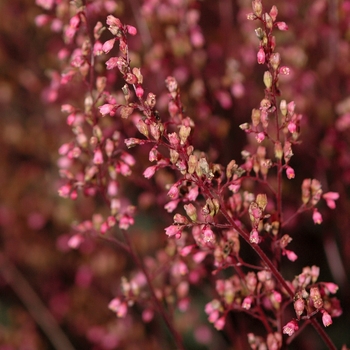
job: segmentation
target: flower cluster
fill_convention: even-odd
[[[252,348],[280,349],[288,342],[283,334],[291,335],[298,331],[300,322],[315,324],[317,315],[321,314],[325,328],[342,312],[337,299],[329,296],[337,291],[337,285],[318,281],[318,267],[307,267],[290,283],[281,273],[282,255],[292,262],[297,259],[297,253],[287,248],[293,237],[287,222],[304,211],[312,212],[313,221],[319,225],[323,218],[316,206],[322,198],[332,210],[339,195],[335,192],[323,192],[321,182],[315,179],[306,179],[302,182],[300,207],[291,216],[283,212],[284,184],[297,175],[291,163],[295,147],[299,143],[302,115],[296,112],[296,103],[282,98],[279,83],[291,70],[281,64],[281,54],[277,52],[275,32],[289,30],[285,22],[277,21],[278,11],[275,5],[266,13],[260,0],[252,0],[252,12],[246,17],[261,24],[255,31],[259,42],[256,57],[257,63],[266,67],[263,76],[264,96],[251,112],[251,120],[240,125],[250,140],[251,146],[241,152],[242,160],[231,159],[227,165],[221,165],[213,154],[201,150],[196,141],[197,119],[189,116],[183,104],[182,87],[187,79],[186,71],[164,77],[165,93],[159,96],[147,80],[140,63],[131,49],[131,37],[139,35],[137,29],[111,14],[106,17],[106,25],[93,17],[96,8],[91,3],[70,5],[72,15],[62,31],[66,44],[74,46],[70,53],[65,50],[59,53],[66,63],[58,84],[60,88],[71,89],[77,85],[83,97],[79,103],[64,103],[61,110],[67,114],[67,124],[73,132],[73,139],[59,147],[60,176],[65,180],[58,192],[64,198],[78,199],[80,194],[95,199],[98,204],[92,217],[75,225],[68,246],[77,249],[90,237],[98,237],[114,244],[130,255],[136,270],[132,278],[123,277],[109,307],[119,318],[126,318],[135,305],[141,308],[143,322],[151,322],[158,312],[172,334],[179,349],[183,349],[181,338],[173,322],[174,310],[186,311],[190,308],[191,290],[210,277],[211,299],[204,307],[209,321],[218,330],[224,330],[234,311],[244,312],[261,322],[266,331],[266,337],[257,336],[250,330],[247,341]],[[160,196],[154,202],[162,213],[171,213],[172,221],[163,229],[167,242],[154,256],[141,259],[135,251],[127,231],[134,225],[138,208],[132,204],[133,189],[149,187]],[[168,33],[174,54],[182,57],[192,50],[200,50],[205,42],[198,24],[198,11],[191,9],[184,20],[184,31],[191,33],[189,42],[169,28]],[[297,317],[283,326],[281,314],[292,303]],[[165,2],[157,13],[172,15],[177,20],[178,12],[168,10],[178,2]],[[227,92],[219,89],[215,96],[224,109],[230,105]],[[142,8],[146,19],[155,9],[155,3],[146,2]],[[239,95],[241,79],[231,80],[234,97]],[[329,347],[333,346],[322,329],[320,335]],[[247,257],[247,248],[256,258]],[[196,84],[196,92],[205,91]],[[40,24],[46,22],[38,17]]]

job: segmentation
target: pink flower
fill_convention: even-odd
[[[180,234],[181,234],[181,227],[177,225],[171,225],[166,228],[165,227],[165,232],[168,237],[176,236]]]
[[[315,224],[321,224],[323,220],[322,217],[322,215],[318,212],[319,211],[315,208],[313,212],[313,216],[312,217]]]
[[[173,200],[178,198],[179,194],[179,190],[177,185],[175,183],[174,186],[173,184],[167,194],[172,200],[173,198]]]
[[[106,62],[106,66],[108,70],[110,70],[114,68],[118,65],[118,57],[112,57]]]
[[[264,48],[260,48],[260,49],[257,54],[257,60],[258,64],[264,64],[265,62],[265,53],[263,49]]]
[[[140,86],[139,85],[136,89],[136,95],[138,98],[142,98],[142,97],[144,93],[144,91],[142,87]]]
[[[265,133],[263,132],[261,132],[257,134],[256,137],[257,142],[260,143],[265,139]]]
[[[288,166],[286,170],[286,174],[288,179],[292,179],[296,176],[295,175],[294,169],[289,166]]]
[[[104,53],[108,53],[113,49],[116,39],[114,38],[112,39],[111,39],[107,41],[103,44],[102,49]]]
[[[325,288],[329,293],[334,294],[336,293],[339,287],[334,283],[329,282],[327,283],[323,283],[323,284]]]
[[[251,243],[253,243],[258,244],[260,240],[258,232],[256,229],[254,229],[250,232],[250,236],[249,239]]]
[[[279,30],[284,31],[288,30],[288,27],[286,23],[284,22],[277,22],[276,24]]]
[[[305,303],[303,299],[300,298],[298,299],[294,302],[294,307],[297,317],[300,318],[300,317],[304,311],[305,305]]]
[[[157,168],[157,166],[151,166],[147,168],[146,168],[144,172],[143,171],[143,176],[148,179],[149,179],[154,175]]]
[[[205,228],[203,231],[203,238],[206,243],[214,243],[215,241],[215,236],[213,232],[210,228]]]
[[[292,336],[299,328],[298,323],[294,320],[293,320],[289,322],[283,327],[283,334],[287,334],[288,336]]]
[[[134,26],[128,25],[127,26],[127,30],[130,35],[134,35],[133,36],[137,34],[137,30]]]
[[[172,213],[177,207],[180,200],[178,199],[174,200],[173,200],[167,203],[164,207],[167,211],[167,212]]]
[[[337,200],[339,197],[339,193],[335,192],[326,192],[328,193],[324,193],[322,196],[326,201],[328,207],[332,209],[334,209],[336,207],[335,200]]]
[[[327,327],[333,323],[332,319],[329,313],[325,311],[323,311],[322,320],[324,326]]]
[[[79,248],[79,247],[83,241],[83,237],[79,234],[75,234],[77,235],[73,235],[68,241],[68,245],[71,249],[75,249]]]
[[[287,256],[288,260],[292,261],[293,263],[296,259],[297,261],[298,256],[292,251],[288,250],[285,249],[283,252],[283,254]]]
[[[251,307],[252,302],[252,298],[249,296],[247,297],[245,297],[242,303],[242,307],[247,310],[249,310]]]
[[[199,189],[198,186],[194,186],[196,187],[191,188],[188,194],[187,193],[187,198],[191,201],[195,201],[199,193]]]
[[[112,104],[105,104],[103,105],[99,107],[98,107],[100,111],[100,113],[104,116],[111,113],[113,110],[115,106]]]
[[[108,306],[108,308],[117,314],[117,317],[125,317],[127,313],[127,305],[125,302],[121,302],[119,298],[115,298],[111,300]]]
[[[103,155],[101,150],[100,149],[96,149],[94,154],[93,161],[94,164],[102,164],[103,162]]]
[[[222,330],[224,328],[225,324],[225,317],[223,316],[220,318],[216,321],[215,320],[214,327],[218,330]]]

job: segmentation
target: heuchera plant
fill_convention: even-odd
[[[136,307],[141,310],[143,323],[149,323],[159,314],[171,333],[178,349],[184,349],[182,335],[175,321],[176,311],[185,312],[191,307],[192,290],[204,280],[212,298],[206,300],[204,310],[210,323],[218,330],[234,334],[231,312],[242,312],[259,321],[259,327],[252,323],[244,336],[252,349],[283,349],[308,325],[314,327],[328,348],[336,349],[325,330],[342,311],[335,294],[338,288],[335,283],[319,281],[320,268],[306,265],[293,280],[286,279],[280,271],[287,260],[294,262],[298,257],[298,247],[289,248],[294,235],[287,225],[300,214],[308,211],[315,224],[322,224],[322,216],[316,205],[322,200],[333,210],[339,195],[335,192],[323,192],[320,180],[308,178],[302,181],[299,209],[293,214],[284,212],[284,184],[297,176],[290,163],[294,149],[299,142],[302,117],[294,101],[287,101],[279,89],[279,80],[290,74],[290,68],[284,66],[276,45],[275,32],[288,30],[287,24],[279,19],[276,5],[267,11],[260,0],[254,0],[246,21],[256,21],[256,60],[265,70],[262,76],[264,92],[261,101],[252,101],[251,119],[239,126],[255,145],[241,151],[242,158],[223,164],[215,163],[210,154],[196,147],[196,117],[188,115],[181,96],[180,84],[174,76],[168,76],[164,83],[168,95],[159,97],[152,89],[152,82],[144,79],[141,66],[130,48],[139,35],[137,29],[111,14],[100,20],[105,11],[115,11],[114,2],[86,2],[77,0],[72,3],[36,1],[49,11],[56,7],[56,16],[42,15],[37,18],[38,25],[51,24],[51,28],[62,29],[66,46],[57,54],[62,61],[61,76],[54,75],[49,94],[54,101],[59,89],[74,92],[74,96],[67,95],[62,110],[75,137],[60,147],[60,175],[65,180],[59,190],[60,196],[74,200],[79,196],[94,197],[99,205],[93,217],[73,225],[68,245],[73,249],[78,249],[91,239],[103,239],[131,256],[135,270],[130,276],[122,278],[118,291],[107,307],[121,319]],[[162,248],[152,256],[140,257],[127,230],[136,223],[138,208],[132,204],[135,192],[144,190],[155,192],[158,216],[172,213],[173,220],[160,235],[168,237]],[[204,41],[196,12],[192,12],[187,29],[194,47],[200,48]],[[224,91],[218,91],[217,97],[221,105],[230,104]],[[243,87],[239,78],[232,90],[238,95]],[[153,2],[146,2],[144,9],[150,11]],[[234,139],[227,147],[235,147]],[[146,153],[149,163],[145,162]]]

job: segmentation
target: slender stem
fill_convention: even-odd
[[[0,271],[6,281],[11,287],[27,309],[28,311],[47,337],[56,350],[73,350],[75,349],[60,327],[55,319],[39,297],[19,270],[2,254],[0,256]]]
[[[280,285],[287,293],[292,300],[294,296],[294,293],[290,287],[286,282],[281,274],[276,267],[272,262],[266,255],[259,245],[255,244],[251,244],[249,240],[249,235],[241,228],[240,228],[230,216],[224,207],[221,207],[221,212],[230,223],[232,226],[241,236],[253,249],[258,255],[265,264],[270,270],[274,277]],[[336,348],[332,341],[324,330],[315,318],[311,318],[310,322],[319,334],[324,342],[330,349],[335,350]]]
[[[164,308],[164,307],[156,295],[151,279],[144,265],[138,255],[133,248],[133,247],[127,233],[123,230],[123,234],[127,243],[129,247],[130,253],[134,260],[137,266],[141,269],[145,276],[152,296],[153,301],[155,305],[172,335],[177,346],[177,350],[185,350],[184,345],[183,347],[182,339],[179,333],[175,328]]]

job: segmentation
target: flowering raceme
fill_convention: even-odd
[[[264,333],[245,320],[242,329],[249,330],[242,343],[253,348],[283,349],[308,325],[314,327],[328,348],[336,349],[319,322],[328,327],[342,313],[338,300],[332,296],[339,288],[335,283],[318,281],[319,267],[306,267],[291,281],[282,275],[283,268],[301,256],[297,246],[291,247],[295,228],[291,223],[303,213],[309,213],[310,221],[320,225],[323,220],[321,202],[334,210],[340,194],[330,191],[322,192],[329,185],[308,177],[301,182],[299,205],[291,214],[285,192],[299,177],[299,167],[293,163],[301,139],[302,115],[297,113],[297,101],[284,96],[279,84],[291,74],[290,68],[282,65],[284,54],[277,51],[277,40],[289,26],[280,20],[277,5],[267,12],[261,0],[254,0],[246,17],[248,23],[258,23],[251,46],[253,60],[264,68],[261,78],[264,88],[260,102],[256,97],[249,119],[240,124],[241,134],[247,136],[248,143],[240,152],[241,159],[223,159],[222,164],[216,144],[206,145],[215,115],[207,105],[206,86],[216,86],[215,100],[223,111],[232,108],[232,97],[226,88],[230,86],[233,96],[242,96],[237,91],[243,80],[233,61],[228,66],[233,80],[223,79],[226,90],[220,85],[218,76],[207,81],[198,78],[200,68],[186,66],[186,55],[190,55],[199,66],[208,59],[204,51],[205,37],[199,25],[199,9],[191,1],[185,11],[182,2],[166,1],[161,4],[145,0],[137,27],[124,23],[123,18],[105,13],[109,6],[107,1],[70,4],[68,10],[58,3],[57,7],[69,17],[63,33],[70,51],[66,58],[60,84],[68,91],[78,84],[82,96],[62,105],[62,111],[68,114],[67,125],[72,129],[72,139],[60,146],[60,174],[64,181],[59,190],[59,196],[79,200],[83,195],[96,205],[83,214],[92,216],[73,228],[68,244],[70,248],[88,252],[90,241],[101,240],[116,247],[133,266],[108,290],[112,296],[108,308],[133,327],[138,327],[138,311],[144,322],[153,322],[154,317],[161,318],[169,330],[178,349],[185,349],[179,313],[192,313],[199,323],[205,322],[192,308],[204,309],[207,319],[215,329],[229,334],[235,323],[234,312],[243,312],[260,322]],[[154,43],[142,57],[140,40],[150,45],[145,21],[159,15],[153,25],[166,27],[167,45]],[[152,75],[161,65],[161,59],[172,56],[181,66],[171,74],[165,66],[161,83]],[[190,115],[183,101],[196,101],[196,109]],[[148,241],[156,251],[147,256],[142,241]],[[144,219],[152,210],[156,211],[154,224]],[[203,290],[204,305],[196,299],[196,290]],[[226,128],[224,121],[217,132],[219,140]],[[119,332],[120,341],[128,342],[127,335]],[[172,24],[167,28],[167,21],[179,24],[179,30]],[[152,240],[148,235],[148,223],[152,228]],[[187,95],[181,91],[191,84]],[[46,21],[39,17],[37,21],[42,26]],[[158,85],[164,86],[163,91],[158,92]],[[135,239],[138,230],[141,238]]]

